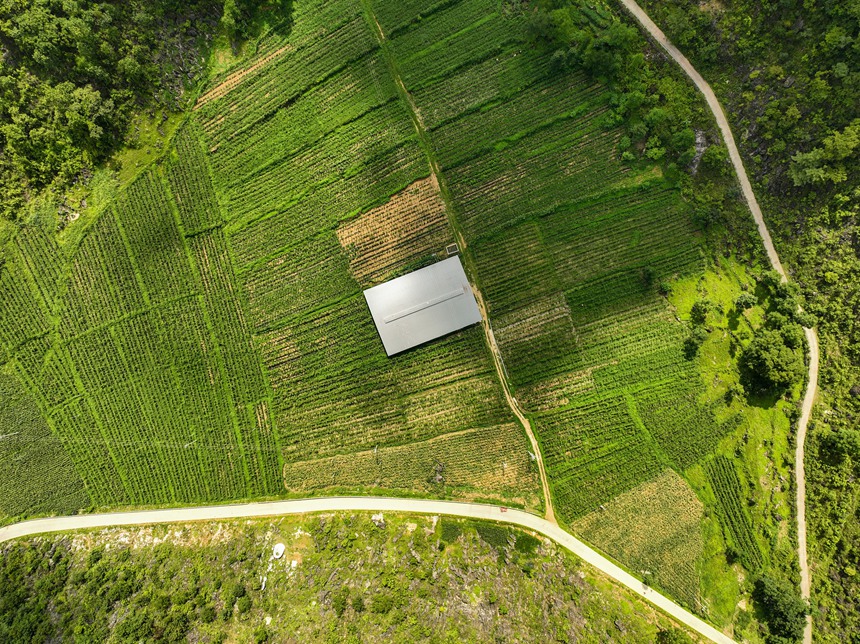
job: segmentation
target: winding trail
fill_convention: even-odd
[[[648,33],[684,71],[703,95],[718,124],[745,199],[753,216],[771,265],[780,275],[784,283],[788,279],[775,248],[746,172],[727,119],[712,89],[690,62],[668,39],[638,4],[633,0],[620,0],[621,3]],[[807,385],[802,404],[801,416],[797,425],[795,464],[796,482],[796,507],[798,530],[797,540],[801,580],[801,592],[804,598],[810,599],[810,581],[807,556],[805,501],[805,483],[804,452],[806,432],[817,390],[819,359],[819,346],[816,329],[804,329],[809,348],[809,360]],[[804,633],[804,644],[811,644],[812,623],[809,615]]]
[[[205,506],[57,517],[27,521],[0,528],[0,543],[13,539],[43,533],[120,526],[234,519],[323,512],[347,511],[398,512],[445,515],[505,522],[537,532],[551,539],[589,564],[639,595],[681,623],[719,644],[732,644],[733,640],[631,575],[554,524],[537,516],[520,510],[475,503],[380,497],[325,497],[318,498],[229,505]]]

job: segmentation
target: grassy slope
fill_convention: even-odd
[[[15,581],[0,591],[15,596],[18,615],[36,611],[42,640],[54,633],[75,633],[89,640],[107,641],[112,634],[117,641],[156,635],[175,641],[189,633],[193,641],[252,641],[263,628],[271,641],[288,642],[544,641],[548,634],[557,641],[598,642],[653,642],[658,628],[672,628],[670,621],[634,595],[595,575],[572,556],[521,532],[485,523],[385,514],[385,528],[376,527],[368,515],[341,515],[211,524],[174,525],[80,533],[52,539],[3,544],[2,577]],[[38,587],[55,589],[52,619],[46,620],[37,603],[23,600],[38,580]],[[49,548],[60,565],[33,568],[24,562],[45,557]],[[283,559],[271,559],[273,545],[280,542],[287,548]],[[337,597],[343,601],[341,615],[336,614]]]

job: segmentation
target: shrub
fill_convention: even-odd
[[[735,300],[735,308],[739,311],[747,310],[758,303],[758,300],[756,296],[748,292],[742,292]]]
[[[693,305],[690,312],[690,318],[694,325],[703,325],[709,312],[713,309],[712,304],[708,299],[698,299]]]
[[[370,607],[371,612],[378,614],[387,614],[392,608],[394,602],[392,596],[386,593],[381,593],[373,596]]]
[[[802,638],[805,625],[805,618],[808,613],[808,607],[805,601],[801,598],[797,589],[785,582],[763,574],[755,583],[753,597],[761,606],[771,634],[768,642],[797,641]]]
[[[341,617],[345,611],[348,604],[349,596],[349,589],[346,587],[342,587],[332,595],[332,607],[335,613],[339,617]]]
[[[671,628],[666,630],[660,630],[657,635],[656,642],[659,644],[693,644],[693,641],[686,633],[679,629],[675,628]]]
[[[489,524],[479,524],[476,527],[478,533],[484,541],[494,548],[498,549],[502,548],[508,544],[509,531],[505,528],[500,526]]]
[[[200,613],[200,620],[205,623],[210,623],[214,621],[216,616],[216,613],[213,605],[207,604],[201,608]]]
[[[702,345],[708,339],[708,331],[704,328],[700,326],[696,326],[691,332],[690,336],[687,337],[684,342],[684,353],[686,358],[692,360],[696,355]]]
[[[443,519],[441,529],[441,540],[446,543],[453,543],[459,537],[462,532],[460,524],[456,521]]]
[[[515,543],[515,549],[520,552],[527,554],[533,554],[540,543],[539,539],[528,534],[524,533],[518,533]]]

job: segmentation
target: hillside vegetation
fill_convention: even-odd
[[[856,468],[860,458],[856,416],[860,410],[860,337],[858,333],[858,285],[860,281],[860,247],[858,243],[858,199],[860,188],[860,137],[858,133],[860,81],[860,10],[853,2],[745,2],[691,4],[672,0],[648,0],[642,4],[710,82],[725,106],[739,143],[779,251],[805,296],[807,310],[817,316],[822,345],[821,404],[811,429],[807,456],[812,593],[818,608],[814,616],[814,634],[817,641],[837,642],[860,629],[860,607],[857,602],[857,498]]]
[[[147,641],[250,642],[494,642],[500,639],[528,642],[544,641],[548,632],[557,640],[595,643],[663,641],[684,643],[693,641],[656,610],[630,592],[612,585],[550,542],[500,525],[443,518],[360,514],[207,524],[172,525],[108,530],[6,544],[0,547],[0,637],[7,642],[75,638],[107,642]],[[272,547],[283,544],[283,556],[275,559]],[[45,589],[52,589],[48,619]]]

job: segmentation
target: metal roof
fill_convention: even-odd
[[[363,291],[388,357],[478,322],[482,319],[475,298],[459,257],[455,256]]]

